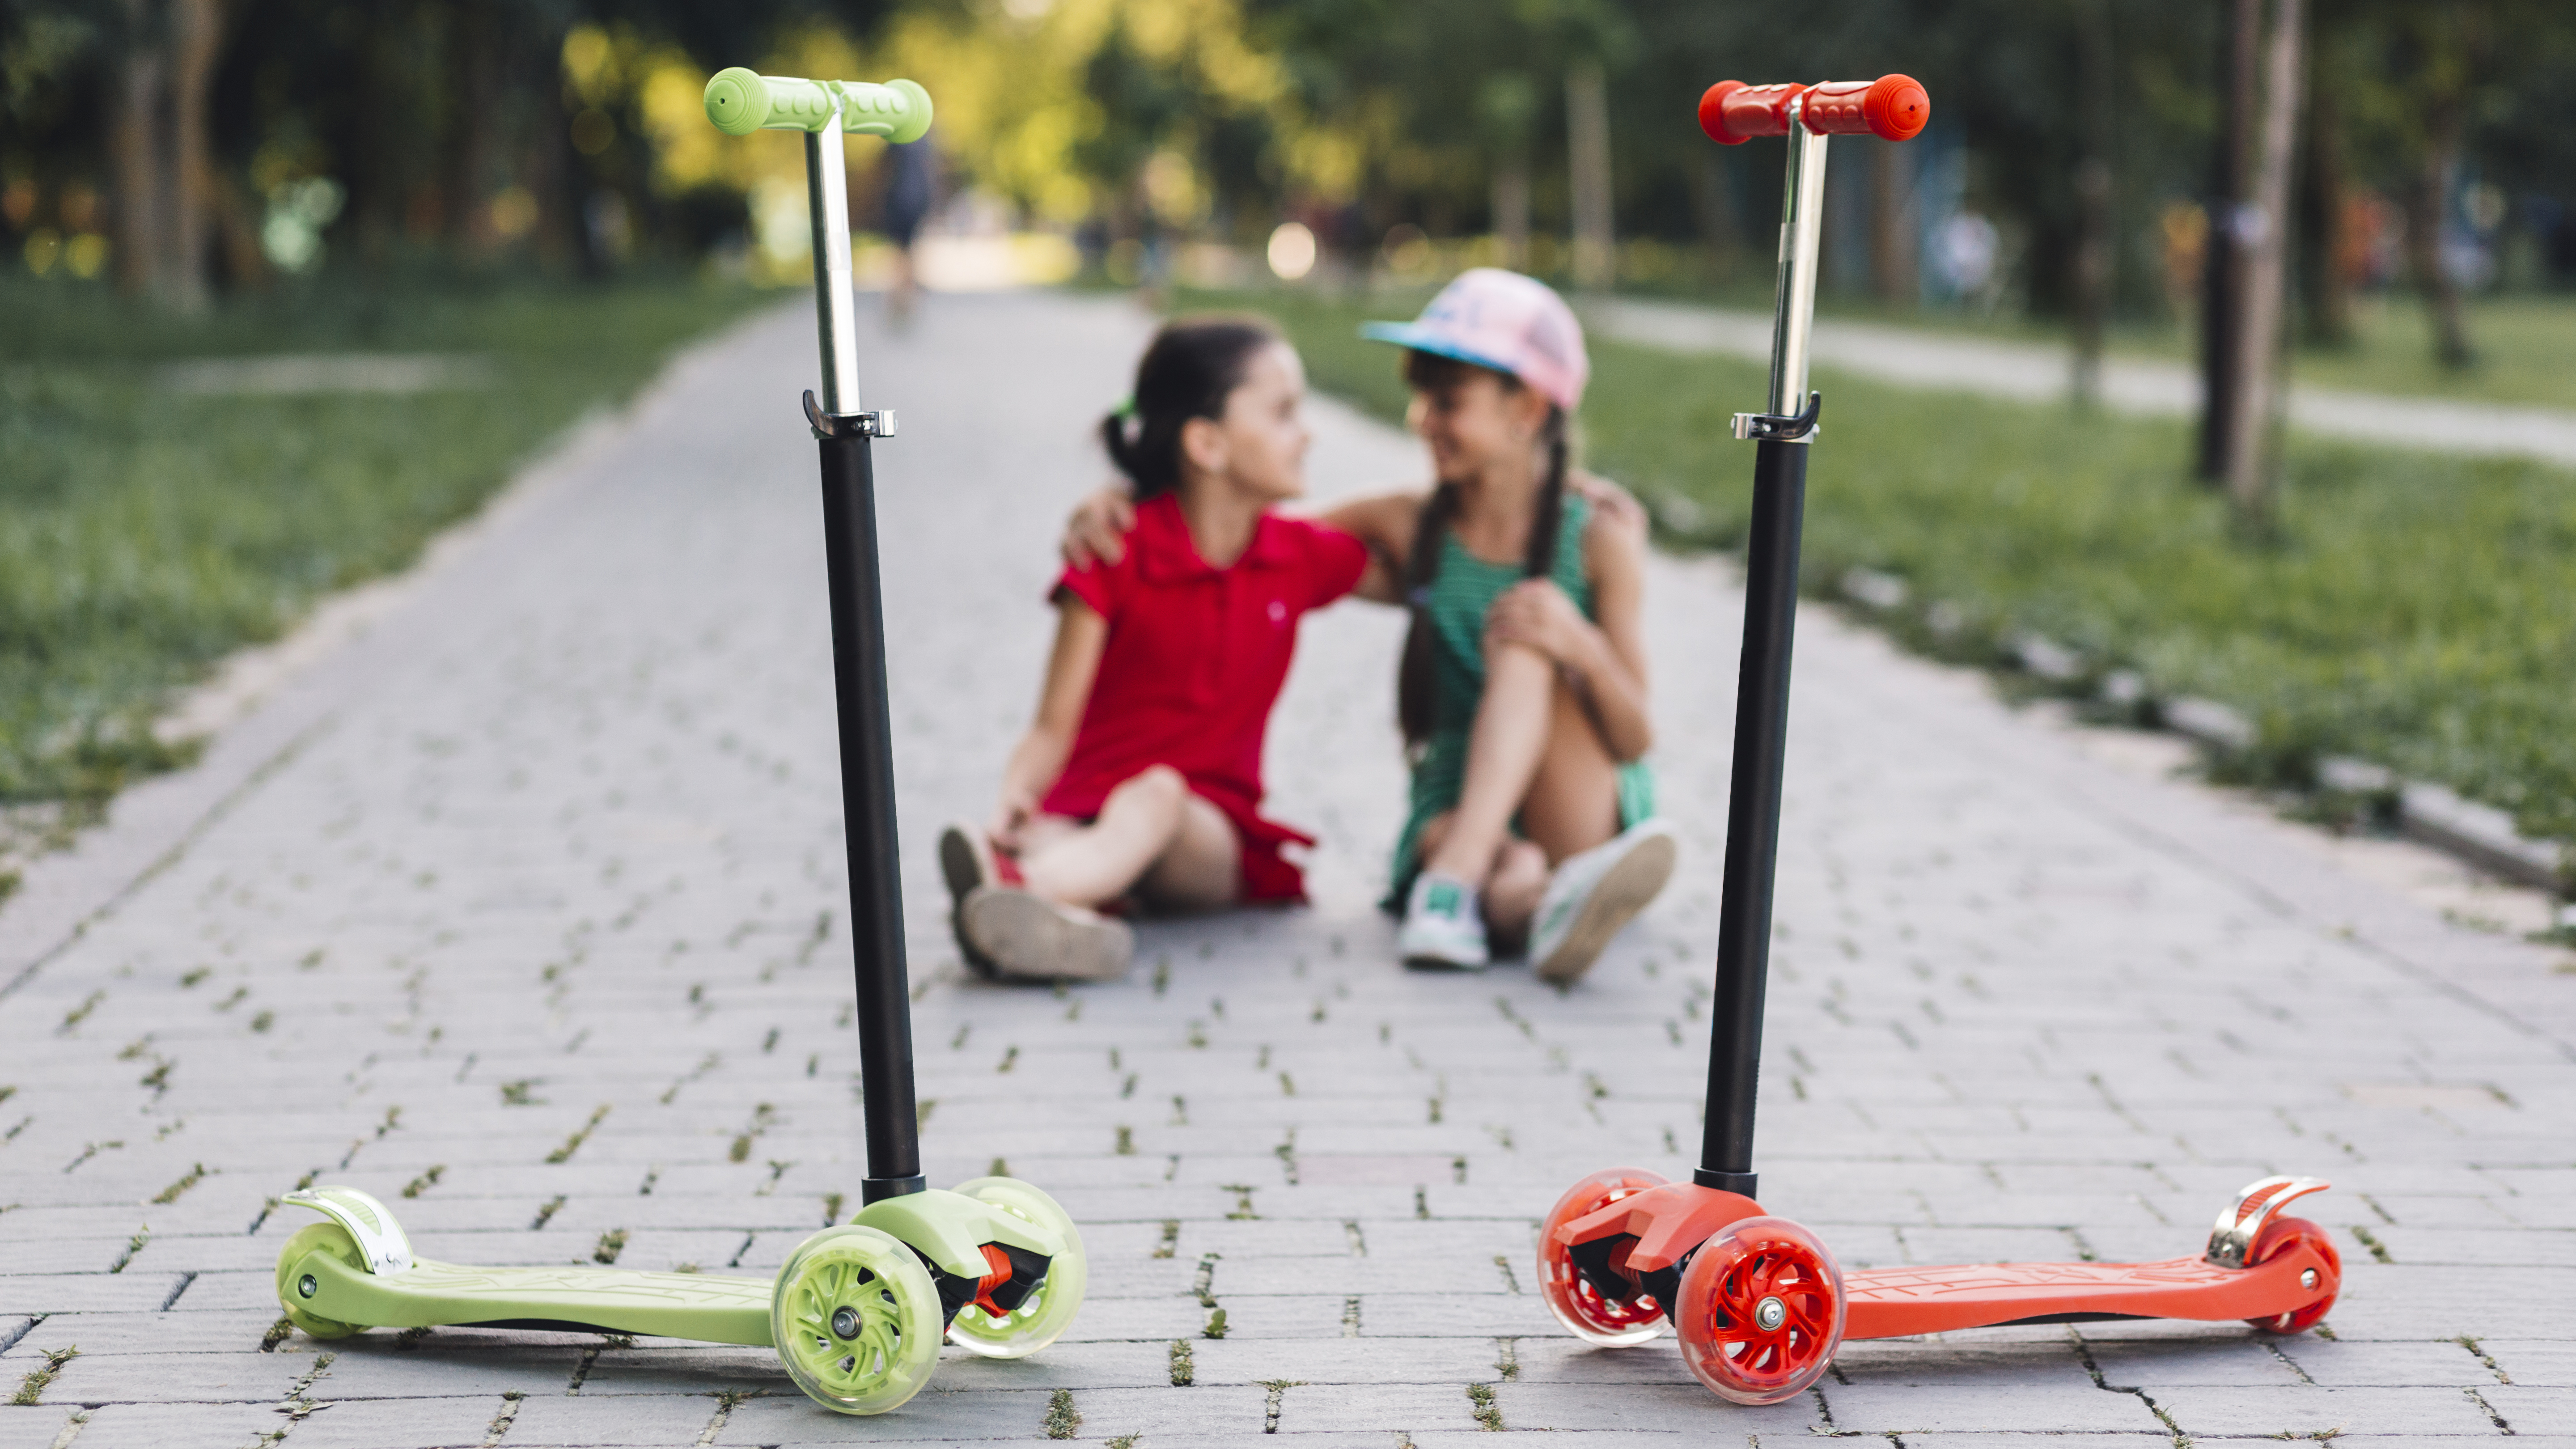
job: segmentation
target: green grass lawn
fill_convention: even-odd
[[[2354,301],[2352,341],[2337,348],[2302,343],[2291,358],[2295,380],[2320,387],[2405,396],[2429,396],[2576,411],[2576,294],[2522,293],[2479,297],[2468,304],[2468,332],[2479,356],[2473,367],[2445,369],[2434,359],[2428,308],[2412,291],[2362,295]],[[2070,332],[2063,320],[1961,308],[1893,306],[1861,294],[1826,292],[1818,298],[1818,316],[2062,348],[2070,346]],[[2196,331],[2170,322],[2123,319],[2111,326],[2105,345],[2112,356],[2197,364]],[[1678,286],[1633,290],[1642,299],[1766,314],[1771,310],[1771,280],[1747,275],[1726,286]],[[1410,315],[1436,288],[1424,285],[1387,284],[1371,304]],[[1243,294],[1248,305],[1276,295],[1295,306],[1311,292],[1279,291]]]
[[[1970,662],[2000,662],[2006,642],[2027,629],[2081,649],[2098,670],[2135,669],[2155,695],[2219,698],[2259,722],[2263,744],[2243,767],[2278,783],[2301,783],[2322,754],[2359,755],[2509,809],[2533,835],[2576,841],[2576,474],[2535,464],[2294,441],[2277,528],[2257,540],[2232,525],[2226,504],[2187,477],[2188,425],[1894,389],[1820,372],[1828,403],[1811,467],[1804,579],[1817,592],[1860,565],[1904,577],[1917,604],[1886,621],[1915,645]],[[1752,449],[1726,435],[1731,413],[1759,406],[1766,374],[1755,363],[1674,355],[1598,340],[1584,426],[1591,462],[1653,502],[1672,542],[1731,547],[1748,509]],[[1302,348],[1315,384],[1392,418],[1405,399],[1390,350],[1355,338],[1356,321],[1385,309],[1273,291],[1183,302],[1253,307],[1276,315]]]
[[[453,282],[372,288],[331,280],[305,292],[226,307],[197,322],[177,321],[88,285],[0,282],[0,497],[0,805],[97,803],[133,775],[177,762],[149,727],[172,693],[232,650],[276,636],[319,595],[404,566],[436,531],[474,510],[525,459],[587,409],[620,400],[653,374],[673,347],[759,302],[752,291],[674,278],[589,286]],[[163,366],[188,359],[341,352],[474,354],[488,363],[482,386],[404,396],[182,396],[158,385]]]

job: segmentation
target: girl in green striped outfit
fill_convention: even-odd
[[[1589,374],[1579,324],[1553,290],[1518,274],[1482,268],[1455,279],[1412,324],[1370,324],[1365,334],[1407,348],[1408,422],[1430,447],[1437,483],[1431,493],[1362,500],[1328,517],[1400,564],[1398,598],[1414,613],[1399,677],[1399,716],[1413,761],[1410,812],[1397,846],[1389,904],[1403,911],[1399,948],[1409,965],[1471,969],[1523,942],[1539,975],[1561,981],[1576,978],[1667,881],[1676,857],[1673,833],[1655,814],[1642,617],[1645,528],[1632,510],[1598,510],[1569,484],[1569,424]]]

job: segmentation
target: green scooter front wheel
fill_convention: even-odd
[[[1009,1313],[996,1317],[971,1304],[959,1310],[949,1326],[950,1341],[979,1356],[1007,1359],[1029,1356],[1052,1344],[1070,1325],[1081,1306],[1087,1284],[1087,1263],[1081,1237],[1071,1217],[1052,1197],[1029,1183],[1010,1177],[984,1177],[959,1184],[954,1190],[1061,1238],[1065,1250],[1051,1261],[1045,1278]]]
[[[848,1225],[824,1229],[803,1241],[780,1271],[772,1294],[771,1325],[775,1347],[792,1381],[814,1401],[843,1414],[868,1415],[886,1412],[909,1400],[927,1383],[936,1367],[941,1336],[941,1306],[935,1286],[914,1251],[887,1233],[866,1226]]]
[[[301,1299],[310,1295],[290,1276],[294,1267],[315,1251],[326,1253],[362,1273],[370,1270],[354,1235],[336,1222],[309,1223],[295,1231],[282,1246],[277,1265],[277,1295],[286,1319],[296,1328],[315,1339],[329,1340],[352,1336],[369,1326],[344,1323],[309,1313],[300,1306]]]

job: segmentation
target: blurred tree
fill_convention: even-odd
[[[2233,414],[2225,430],[2230,444],[2225,480],[2240,517],[2268,522],[2278,454],[2278,410],[2289,225],[2290,171],[2297,153],[2296,129],[2306,68],[2303,52],[2306,29],[2305,0],[2270,0],[2259,78],[2259,116],[2249,188],[2237,230],[2244,255],[2243,283],[2236,335],[2226,341],[2235,349],[2236,390],[2214,403]]]

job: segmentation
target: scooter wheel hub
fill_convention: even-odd
[[[1687,1368],[1709,1389],[1732,1402],[1750,1405],[1777,1404],[1803,1393],[1827,1371],[1843,1337],[1847,1303],[1844,1282],[1830,1252],[1812,1232],[1789,1220],[1764,1216],[1736,1221],[1695,1250],[1683,1275],[1672,1314]]]

